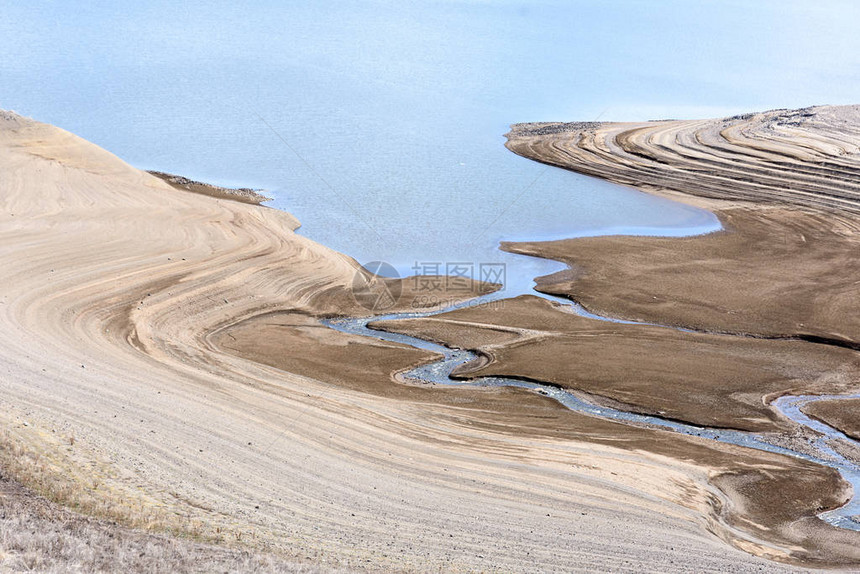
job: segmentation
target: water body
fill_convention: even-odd
[[[516,157],[502,146],[509,123],[524,121],[713,117],[760,109],[858,101],[860,37],[854,32],[860,9],[854,2],[729,1],[709,3],[624,1],[469,1],[284,3],[253,0],[244,3],[172,2],[77,4],[38,0],[10,1],[0,13],[0,106],[67,129],[110,150],[137,167],[170,171],[213,183],[267,188],[278,196],[274,205],[294,213],[303,223],[302,233],[363,262],[386,259],[403,274],[444,263],[507,263],[510,295],[530,289],[531,277],[552,271],[552,265],[497,252],[499,240],[551,238],[605,232],[679,234],[706,232],[718,226],[711,214]]]

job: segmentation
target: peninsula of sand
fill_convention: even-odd
[[[355,261],[299,235],[292,215],[255,204],[249,190],[212,192],[199,182],[139,171],[109,153],[61,129],[3,111],[0,123],[0,474],[2,507],[26,514],[29,498],[93,516],[103,530],[148,531],[199,548],[219,565],[246,558],[362,571],[790,571],[793,564],[833,567],[860,564],[860,533],[826,524],[818,514],[842,505],[853,493],[836,470],[798,458],[587,416],[528,389],[404,384],[396,374],[436,358],[431,352],[326,328],[322,317],[368,315],[353,295],[356,277],[374,281]],[[809,439],[770,405],[781,394],[857,392],[860,385],[860,257],[860,107],[826,107],[697,122],[518,125],[509,136],[508,148],[527,157],[703,205],[719,215],[725,231],[684,239],[609,237],[503,245],[507,250],[565,261],[570,270],[539,280],[539,290],[573,299],[596,313],[655,325],[610,324],[571,314],[548,300],[525,295],[493,309],[477,308],[378,325],[477,351],[486,359],[458,374],[464,378],[497,373],[555,384],[617,407],[710,427],[740,429],[798,443]],[[813,414],[850,432],[857,419],[836,400]],[[0,570],[19,568],[27,547],[0,548]],[[28,525],[0,513],[3,532]],[[839,448],[860,460],[848,441]],[[175,570],[205,567],[205,559]],[[139,557],[154,546],[143,540]]]

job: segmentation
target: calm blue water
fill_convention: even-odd
[[[855,2],[738,2],[554,1],[542,2],[484,1],[307,3],[250,1],[242,3],[149,2],[144,6],[102,2],[86,3],[4,1],[0,14],[0,106],[61,126],[103,146],[136,166],[170,171],[218,183],[268,188],[278,196],[275,205],[294,213],[303,223],[302,233],[363,261],[383,258],[407,273],[414,263],[507,262],[512,291],[526,289],[531,277],[550,270],[541,263],[498,253],[498,240],[571,236],[611,228],[622,232],[683,233],[714,229],[715,219],[703,212],[521,159],[504,149],[502,136],[510,123],[522,121],[708,117],[761,109],[859,101],[860,10]]]

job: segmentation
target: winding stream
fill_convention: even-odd
[[[844,506],[819,514],[821,520],[838,527],[860,531],[860,523],[853,518],[860,515],[860,467],[843,456],[833,445],[833,441],[845,441],[856,446],[857,442],[835,429],[804,414],[800,409],[806,404],[819,400],[860,397],[860,395],[796,396],[783,396],[771,403],[780,413],[817,435],[809,444],[811,454],[768,442],[765,436],[750,432],[702,427],[652,416],[619,410],[594,404],[572,392],[550,385],[504,377],[482,377],[467,381],[456,381],[449,376],[456,368],[477,358],[477,354],[468,350],[451,348],[412,336],[375,330],[368,327],[368,322],[426,317],[480,303],[489,303],[500,296],[494,293],[442,309],[425,312],[394,313],[363,318],[340,318],[322,320],[324,325],[341,332],[403,344],[442,355],[440,360],[417,367],[400,375],[405,379],[420,384],[493,387],[517,387],[529,389],[551,398],[568,408],[579,413],[633,425],[664,429],[721,442],[795,457],[837,469],[845,480],[853,486],[853,496]],[[585,317],[611,322],[632,323],[591,314],[577,304],[565,301],[566,310]]]

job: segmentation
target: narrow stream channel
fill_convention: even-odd
[[[499,294],[495,293],[442,309],[426,312],[396,313],[363,318],[340,318],[322,320],[324,325],[341,332],[403,344],[442,355],[440,360],[420,366],[402,374],[403,378],[421,384],[432,384],[454,386],[512,387],[526,388],[547,396],[576,412],[632,425],[666,429],[688,435],[799,458],[837,469],[853,489],[852,499],[842,507],[819,514],[821,519],[837,527],[860,531],[860,523],[853,517],[860,516],[860,467],[838,452],[831,444],[835,441],[844,441],[856,446],[860,445],[839,431],[804,414],[800,409],[806,404],[820,400],[860,397],[860,395],[818,396],[784,396],[773,402],[772,406],[789,419],[814,432],[816,438],[809,444],[810,454],[768,442],[766,436],[744,431],[708,428],[596,405],[573,393],[554,386],[504,377],[482,377],[467,381],[459,381],[449,377],[456,368],[476,358],[476,353],[467,350],[451,348],[412,336],[370,329],[368,322],[427,317],[478,303],[487,303],[498,298]],[[630,324],[635,323],[594,315],[577,304],[567,301],[563,303],[570,312],[593,319]]]

